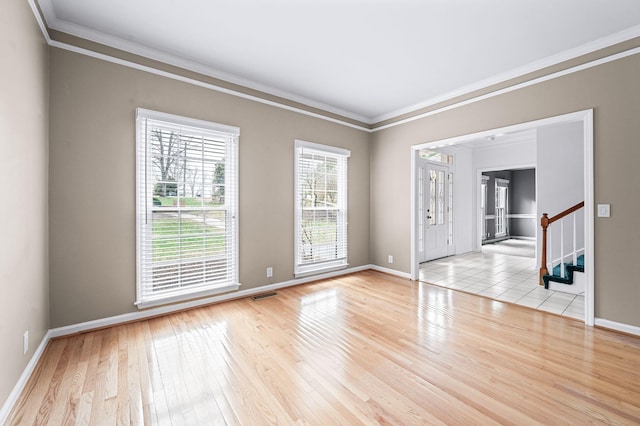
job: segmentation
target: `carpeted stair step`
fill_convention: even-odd
[[[584,255],[577,256],[576,264],[570,263],[565,263],[565,274],[564,278],[560,275],[561,269],[561,264],[556,265],[553,269],[552,274],[549,274],[542,276],[545,288],[548,289],[550,281],[569,285],[573,284],[573,278],[574,272],[584,272]]]

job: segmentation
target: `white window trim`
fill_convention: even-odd
[[[508,235],[508,193],[509,185],[510,181],[506,179],[500,178],[495,178],[495,189],[497,193],[498,187],[505,187],[506,191],[505,208],[504,217],[502,217],[503,223],[504,232],[499,233],[497,231],[494,235],[495,238],[499,238],[504,237]],[[498,219],[498,215],[496,214],[495,217],[495,223],[497,226]],[[497,204],[497,196],[495,201]],[[496,208],[496,213],[497,213],[497,207]]]
[[[240,133],[239,128],[181,116],[140,108],[136,108],[136,115],[136,300],[134,304],[140,309],[184,301],[234,291],[240,287],[239,278],[238,197],[238,141]],[[168,122],[176,125],[192,127],[210,132],[221,133],[230,138],[231,142],[226,152],[229,162],[233,165],[234,171],[230,177],[233,190],[224,196],[229,197],[228,209],[231,219],[231,235],[226,235],[233,248],[230,255],[233,266],[231,281],[227,280],[223,282],[215,283],[205,287],[198,285],[191,289],[185,289],[179,292],[157,295],[144,294],[141,265],[143,232],[141,220],[145,212],[141,211],[141,197],[145,196],[148,190],[142,190],[142,182],[148,185],[147,171],[142,169],[140,157],[143,141],[139,120],[148,119]],[[143,147],[148,151],[149,145]]]
[[[486,214],[487,206],[486,204],[488,199],[488,183],[490,179],[489,176],[481,175],[481,216],[482,214],[481,221],[481,225],[482,229],[481,240],[487,240],[487,222],[490,216]],[[482,197],[484,197],[484,206],[482,206]]]
[[[348,167],[344,170],[343,183],[342,185],[343,189],[344,206],[343,210],[344,242],[345,257],[331,261],[308,264],[299,264],[298,257],[300,247],[299,240],[300,219],[298,199],[299,201],[299,154],[301,149],[315,151],[324,155],[332,155],[349,158],[351,154],[350,150],[331,146],[314,143],[302,140],[295,140],[294,169],[294,276],[297,278],[348,268],[348,194],[347,190],[348,184]]]

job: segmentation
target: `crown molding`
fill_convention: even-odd
[[[324,111],[368,124],[371,124],[371,119],[343,109],[307,98],[220,70],[183,57],[178,54],[151,48],[139,43],[113,36],[62,20],[56,17],[50,0],[39,0],[49,28],[58,31],[80,38],[130,53],[214,78],[250,89],[255,90]]]
[[[640,25],[628,29],[594,41],[526,65],[493,76],[465,86],[419,103],[402,108],[373,118],[373,123],[368,124],[378,123],[398,117],[405,114],[411,113],[430,106],[489,87],[493,85],[505,82],[543,69],[548,67],[557,65],[562,63],[629,40],[640,36]]]
[[[48,44],[53,46],[186,82],[247,99],[337,123],[369,133],[393,127],[493,97],[635,54],[640,53],[640,47],[602,58],[461,101],[439,108],[402,119],[400,117],[470,93],[526,75],[632,39],[640,36],[640,25],[628,29],[512,70],[494,76],[412,105],[374,117],[367,117],[258,83],[187,59],[175,54],[150,48],[134,42],[115,37],[58,19],[51,3],[52,0],[28,0]],[[47,27],[67,34],[190,71],[260,92],[363,123],[372,127],[363,126],[275,101],[172,73],[75,46],[51,40]],[[376,124],[389,120],[393,122],[381,125]],[[40,7],[40,11],[35,3],[37,1]]]
[[[28,3],[33,13],[37,23],[48,45],[51,43],[51,39],[47,29],[47,26],[44,20],[42,15],[39,9],[34,0],[28,0]]]
[[[373,132],[383,130],[404,124],[434,115],[497,96],[541,83],[550,80],[594,67],[600,65],[634,55],[640,54],[640,47],[636,47],[625,51],[589,62],[573,67],[524,82],[485,94],[429,111],[400,120],[379,126],[373,126],[371,130]]]
[[[352,123],[284,104],[241,92],[173,73],[172,73],[148,66],[143,65],[86,49],[52,40],[50,46],[58,48],[127,67],[201,87],[218,92],[245,99],[271,106],[305,115],[367,132],[372,132],[369,128],[357,125]]]

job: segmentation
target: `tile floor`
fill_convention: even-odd
[[[546,289],[538,284],[538,270],[532,258],[495,253],[470,252],[462,255],[453,256],[424,263],[420,265],[420,280],[452,289],[481,295],[497,300],[508,302],[581,320],[584,320],[584,295],[576,295]]]

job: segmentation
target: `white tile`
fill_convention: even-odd
[[[505,292],[503,289],[491,287],[479,293],[480,294],[484,296],[493,297],[491,298],[496,298]]]
[[[576,307],[570,306],[565,309],[566,312],[570,312],[580,314],[584,314],[584,307]]]
[[[480,284],[476,284],[465,288],[465,291],[469,291],[479,293],[486,290],[492,286],[488,285]]]
[[[548,299],[549,297],[549,295],[547,294],[537,293],[533,291],[530,292],[525,294],[523,297],[528,298],[534,300],[541,300],[543,301]]]
[[[562,315],[567,317],[576,318],[574,319],[584,320],[584,315],[565,311]]]
[[[550,296],[550,298],[556,300],[560,300],[568,302],[572,302],[575,298],[575,295],[566,293],[558,292],[556,292]]]
[[[496,297],[496,300],[512,303],[515,303],[520,297],[517,295],[509,295],[504,293]]]
[[[544,304],[536,308],[539,310],[556,314],[560,315],[563,313],[564,309],[560,307],[551,306]]]
[[[475,252],[421,264],[420,277],[426,280],[448,288],[481,295],[505,302],[514,303],[555,313],[563,313],[567,316],[582,318],[584,310],[584,297],[548,290],[539,285],[539,271],[534,259],[499,254]]]
[[[538,308],[539,305],[540,307],[541,302],[537,300],[527,299],[520,299],[516,301],[516,304],[523,306],[531,307],[534,308]]]
[[[560,310],[560,313],[564,311],[566,309],[568,305],[566,303],[550,301],[548,299],[542,303],[539,308],[539,309],[548,310],[545,308],[548,308],[556,310]]]
[[[461,281],[457,282],[456,282],[448,286],[449,288],[454,289],[462,290],[468,287],[473,284]]]
[[[526,294],[522,297],[526,297],[532,299],[545,301],[549,299],[549,295],[533,293],[531,292]]]

